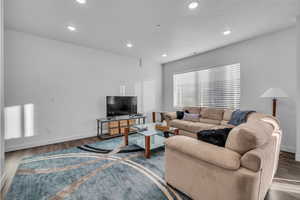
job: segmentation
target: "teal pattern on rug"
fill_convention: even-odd
[[[77,148],[71,148],[69,149],[47,153],[25,158],[20,165],[9,191],[6,196],[5,200],[58,200],[62,199],[67,200],[138,200],[156,200],[154,199],[163,200],[188,200],[189,198],[167,185],[164,181],[164,147],[151,152],[151,159],[144,159],[144,151],[136,151],[124,153],[113,152],[109,154],[97,153],[87,151]],[[115,138],[88,145],[96,149],[115,149],[136,150],[140,148],[132,144],[126,147],[122,146],[123,142],[123,138]],[[130,135],[131,139],[138,135]]]

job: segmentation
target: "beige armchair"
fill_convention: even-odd
[[[281,137],[281,133],[277,121],[273,118],[257,114],[248,119],[248,122],[234,128],[229,135],[226,143],[225,148],[206,143],[190,137],[182,136],[175,136],[166,140],[165,167],[165,178],[167,183],[183,192],[195,200],[263,200],[272,182],[272,179],[276,171],[277,167]]]

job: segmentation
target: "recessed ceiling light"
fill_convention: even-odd
[[[223,32],[223,35],[230,35],[231,34],[231,30],[227,30]]]
[[[162,57],[167,57],[167,54],[164,53],[163,55],[162,53]]]
[[[191,2],[188,6],[189,9],[192,10],[196,9],[198,7],[199,3],[195,1],[193,2]]]
[[[134,45],[130,42],[129,42],[125,45],[129,48],[132,48],[133,46]]]
[[[73,32],[76,31],[76,27],[75,27],[71,25],[67,26],[68,30]]]
[[[77,3],[82,4],[86,4],[86,0],[76,0]]]

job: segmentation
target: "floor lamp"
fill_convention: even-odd
[[[275,118],[276,117],[277,103],[278,98],[285,98],[289,97],[287,95],[282,89],[278,88],[271,88],[267,90],[259,97],[264,98],[272,98],[273,102],[273,105],[272,114]]]

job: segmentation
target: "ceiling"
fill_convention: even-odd
[[[5,0],[5,27],[46,37],[85,46],[109,51],[127,56],[147,58],[163,63],[189,56],[195,53],[200,53],[239,41],[294,25],[300,10],[299,0],[199,0],[199,7],[192,11],[188,9],[189,0],[87,0],[87,4],[81,5],[74,0]],[[70,32],[66,27],[71,24],[77,28],[77,32]],[[225,36],[221,33],[230,28],[232,34]],[[125,46],[129,40],[134,45],[131,49]],[[165,52],[168,57],[161,57]]]

